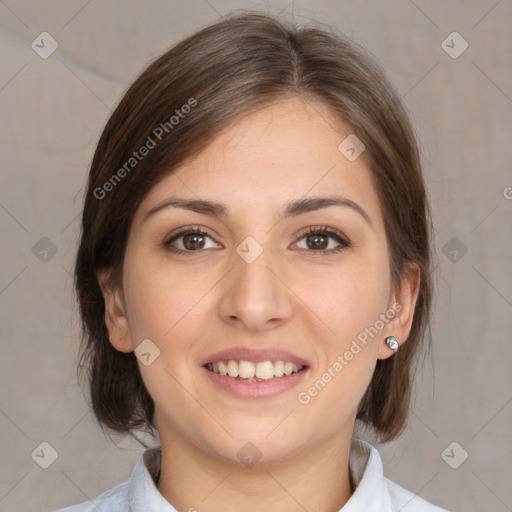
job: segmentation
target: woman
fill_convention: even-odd
[[[427,335],[431,297],[429,212],[414,133],[400,101],[377,64],[362,50],[343,38],[320,29],[289,27],[261,13],[230,16],[181,42],[152,63],[130,87],[103,130],[90,170],[74,277],[85,331],[81,364],[89,380],[93,410],[101,425],[120,433],[157,429],[160,442],[141,455],[130,479],[92,500],[65,511],[282,511],[443,511],[385,478],[377,448],[354,435],[356,421],[383,442],[396,438],[404,430],[408,409],[414,358]]]

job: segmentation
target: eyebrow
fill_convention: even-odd
[[[332,206],[348,207],[359,214],[373,229],[373,225],[369,216],[363,208],[358,204],[350,199],[338,196],[329,196],[327,197],[310,197],[289,201],[285,206],[278,220],[281,221],[290,217],[295,217],[307,213]],[[227,207],[220,203],[207,200],[197,199],[185,199],[173,196],[167,198],[163,201],[152,208],[145,214],[144,222],[153,215],[162,210],[169,207],[180,208],[206,215],[222,218],[226,218],[230,215]]]

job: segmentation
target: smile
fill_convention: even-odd
[[[248,382],[253,382],[264,381],[289,375],[300,372],[304,369],[304,365],[299,365],[289,361],[278,360],[274,362],[268,360],[266,361],[254,362],[243,360],[238,361],[232,360],[225,361],[221,360],[216,362],[206,364],[205,367],[210,371],[217,374]]]

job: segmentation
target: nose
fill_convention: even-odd
[[[219,312],[223,321],[245,331],[256,332],[272,329],[284,323],[291,317],[292,311],[291,299],[293,294],[287,286],[283,273],[278,270],[278,266],[270,250],[264,250],[254,261],[250,262],[234,251],[233,258],[233,268],[225,277],[219,307]]]

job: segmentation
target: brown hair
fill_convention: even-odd
[[[89,382],[92,408],[100,424],[116,432],[133,435],[134,430],[155,431],[154,404],[143,383],[134,353],[121,353],[111,346],[104,318],[105,304],[96,274],[103,269],[111,269],[112,283],[119,285],[127,238],[134,214],[150,189],[180,164],[199,153],[219,131],[245,115],[289,95],[298,95],[307,100],[321,101],[345,122],[366,146],[365,153],[382,209],[390,255],[390,272],[393,285],[398,286],[410,261],[419,265],[421,281],[411,331],[407,341],[392,358],[378,360],[372,380],[359,405],[357,418],[376,433],[382,442],[392,439],[401,433],[406,423],[411,391],[411,371],[414,355],[424,340],[431,341],[429,320],[432,285],[430,273],[430,214],[424,186],[417,143],[407,113],[379,65],[368,52],[343,36],[322,28],[287,24],[264,14],[251,12],[231,15],[180,42],[150,64],[129,88],[108,121],[99,140],[90,169],[83,212],[81,238],[76,260],[75,279],[83,330],[79,369]],[[149,142],[148,136],[156,143],[142,159],[133,160],[134,153]]]

